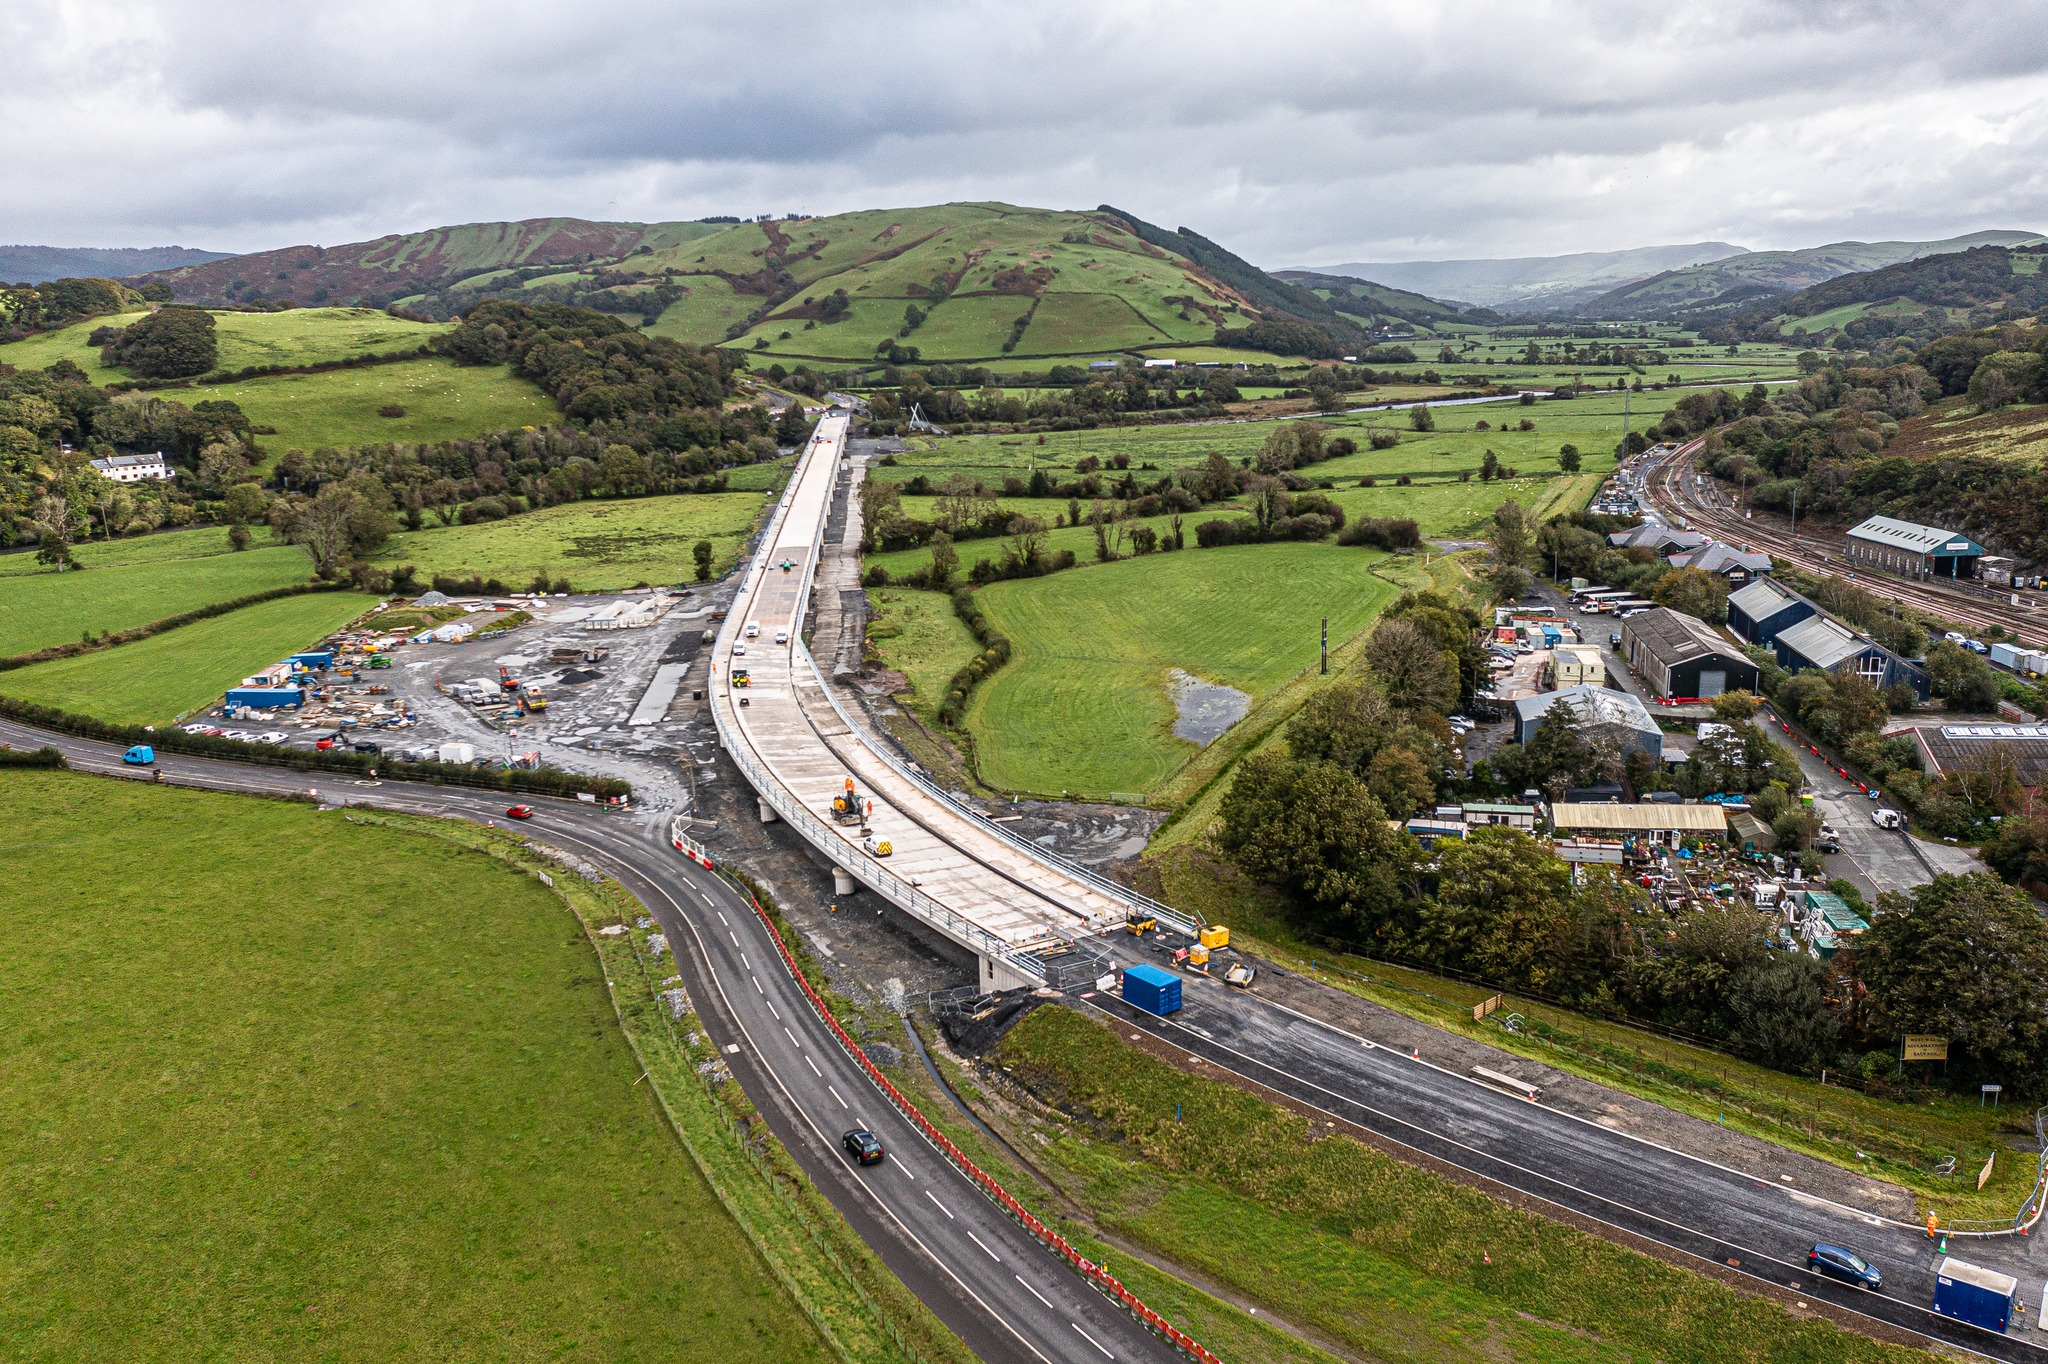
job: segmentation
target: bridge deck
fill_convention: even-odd
[[[1131,901],[1017,847],[977,816],[925,790],[877,753],[866,735],[835,707],[802,644],[800,631],[844,448],[848,418],[828,415],[801,459],[790,488],[734,603],[712,657],[713,704],[724,712],[734,743],[743,744],[789,800],[820,822],[802,830],[844,866],[861,876],[861,826],[832,823],[830,806],[851,775],[863,801],[872,802],[867,825],[874,839],[893,845],[888,859],[872,862],[1016,952],[1055,951],[1066,943],[1120,928]],[[728,686],[734,666],[749,670],[751,686]],[[788,643],[775,644],[777,630],[788,630]],[[745,639],[748,624],[759,625],[757,638]],[[946,923],[933,925],[960,938]]]

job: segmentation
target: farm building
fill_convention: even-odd
[[[1657,608],[1626,619],[1622,629],[1622,654],[1656,696],[1667,698],[1697,698],[1718,696],[1728,691],[1758,689],[1759,670],[1725,634],[1697,618],[1666,608]]]
[[[1562,700],[1576,713],[1580,731],[1607,730],[1615,734],[1625,746],[1637,748],[1655,757],[1662,758],[1663,738],[1661,730],[1642,702],[1631,694],[1593,686],[1580,686],[1522,698],[1515,703],[1517,714],[1517,741],[1527,743],[1536,736],[1552,707]]]
[[[1961,534],[1882,516],[1872,516],[1847,533],[1845,556],[1853,562],[1916,577],[1975,578],[1979,560],[1986,552],[1985,548]]]
[[[1768,554],[1741,551],[1719,542],[1711,541],[1697,549],[1673,553],[1667,556],[1667,563],[1674,568],[1693,568],[1722,577],[1732,586],[1739,586],[1771,571],[1772,562]]]
[[[1727,832],[1727,819],[1722,807],[1713,804],[1675,805],[1660,803],[1561,803],[1552,807],[1552,825],[1560,833],[1637,839],[1674,847],[1687,838],[1723,838]]]
[[[1913,731],[1924,771],[1935,778],[1946,778],[1960,771],[1980,770],[1993,761],[2010,759],[2030,810],[2035,806],[2048,773],[2048,724],[1956,724],[1920,727]]]
[[[1817,605],[1795,591],[1772,579],[1762,577],[1730,595],[1728,604],[1729,630],[1750,644],[1770,646],[1781,631],[1823,613]]]
[[[1909,685],[1923,701],[1930,695],[1930,682],[1922,667],[1826,616],[1817,615],[1778,632],[1773,642],[1779,665],[1795,672],[1815,667],[1831,673],[1854,672],[1880,688],[1897,684]]]

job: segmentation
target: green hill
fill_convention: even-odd
[[[299,247],[183,267],[147,277],[168,284],[180,303],[245,304],[267,299],[396,306],[406,314],[445,321],[490,298],[573,304],[631,317],[652,334],[743,349],[766,358],[840,365],[911,352],[924,361],[1075,358],[1151,348],[1214,344],[1218,330],[1264,321],[1311,324],[1338,346],[1365,344],[1359,317],[1340,312],[1312,291],[1278,279],[1187,228],[1169,232],[1119,210],[1058,211],[991,203],[961,203],[798,219],[646,224],[595,223],[569,219],[466,225],[332,248]]]
[[[2042,241],[2039,234],[2015,231],[1986,231],[1940,241],[1840,242],[1804,250],[1755,252],[1669,271],[1612,290],[1584,305],[1585,314],[1598,317],[1643,317],[1726,308],[1771,296],[1807,290],[1837,279],[1927,258],[1966,252],[1983,247],[2006,247]]]
[[[1311,291],[1336,310],[1369,327],[1392,327],[1398,324],[1425,327],[1458,320],[1464,308],[1420,294],[1353,277],[1301,270],[1277,271],[1275,277]],[[1494,316],[1481,309],[1477,321]]]
[[[721,225],[696,223],[602,223],[570,218],[543,218],[520,221],[456,225],[327,248],[303,245],[181,266],[136,277],[134,283],[157,281],[170,285],[178,302],[221,305],[283,299],[305,305],[356,302],[379,308],[397,298],[427,292],[483,272],[546,265],[573,266],[622,257],[642,247],[656,248],[719,231]]]

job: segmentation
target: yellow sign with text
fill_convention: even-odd
[[[1903,1037],[1903,1061],[1922,1061],[1929,1060],[1946,1061],[1948,1057],[1948,1040],[1942,1036],[1908,1034]]]

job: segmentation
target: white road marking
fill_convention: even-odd
[[[780,1022],[780,1015],[771,1001],[766,1002],[773,1016]]]
[[[1017,1275],[1013,1275],[1016,1281],[1050,1310],[1054,1305],[1027,1282]]]
[[[817,1077],[822,1078],[822,1072],[819,1071],[815,1063],[808,1056],[804,1056],[807,1063]]]
[[[729,932],[729,936],[736,948],[740,945],[736,933]]]
[[[744,969],[751,970],[751,966],[744,952],[741,952],[740,957]]]
[[[915,1181],[917,1177],[905,1166],[899,1163],[895,1166],[908,1178]]]
[[[716,911],[721,920],[721,922],[726,924],[729,928],[729,923],[722,911]],[[706,897],[708,902],[709,902],[708,897]]]
[[[784,1030],[786,1035],[794,1046],[800,1049],[802,1044],[794,1037],[793,1032],[785,1025]]]
[[[956,1220],[951,1212],[936,1197],[931,1191],[926,1191],[926,1196],[951,1220]]]
[[[969,1237],[995,1261],[1001,1264],[1001,1258],[972,1232],[968,1230]]]
[[[828,1083],[828,1090],[843,1109],[849,1106],[833,1085]]]
[[[1091,1336],[1078,1323],[1070,1323],[1077,1332],[1107,1358],[1114,1360],[1115,1356],[1105,1347]]]
[[[765,999],[765,991],[763,990],[758,978],[750,975],[750,979],[753,983],[758,993],[762,993]]]

